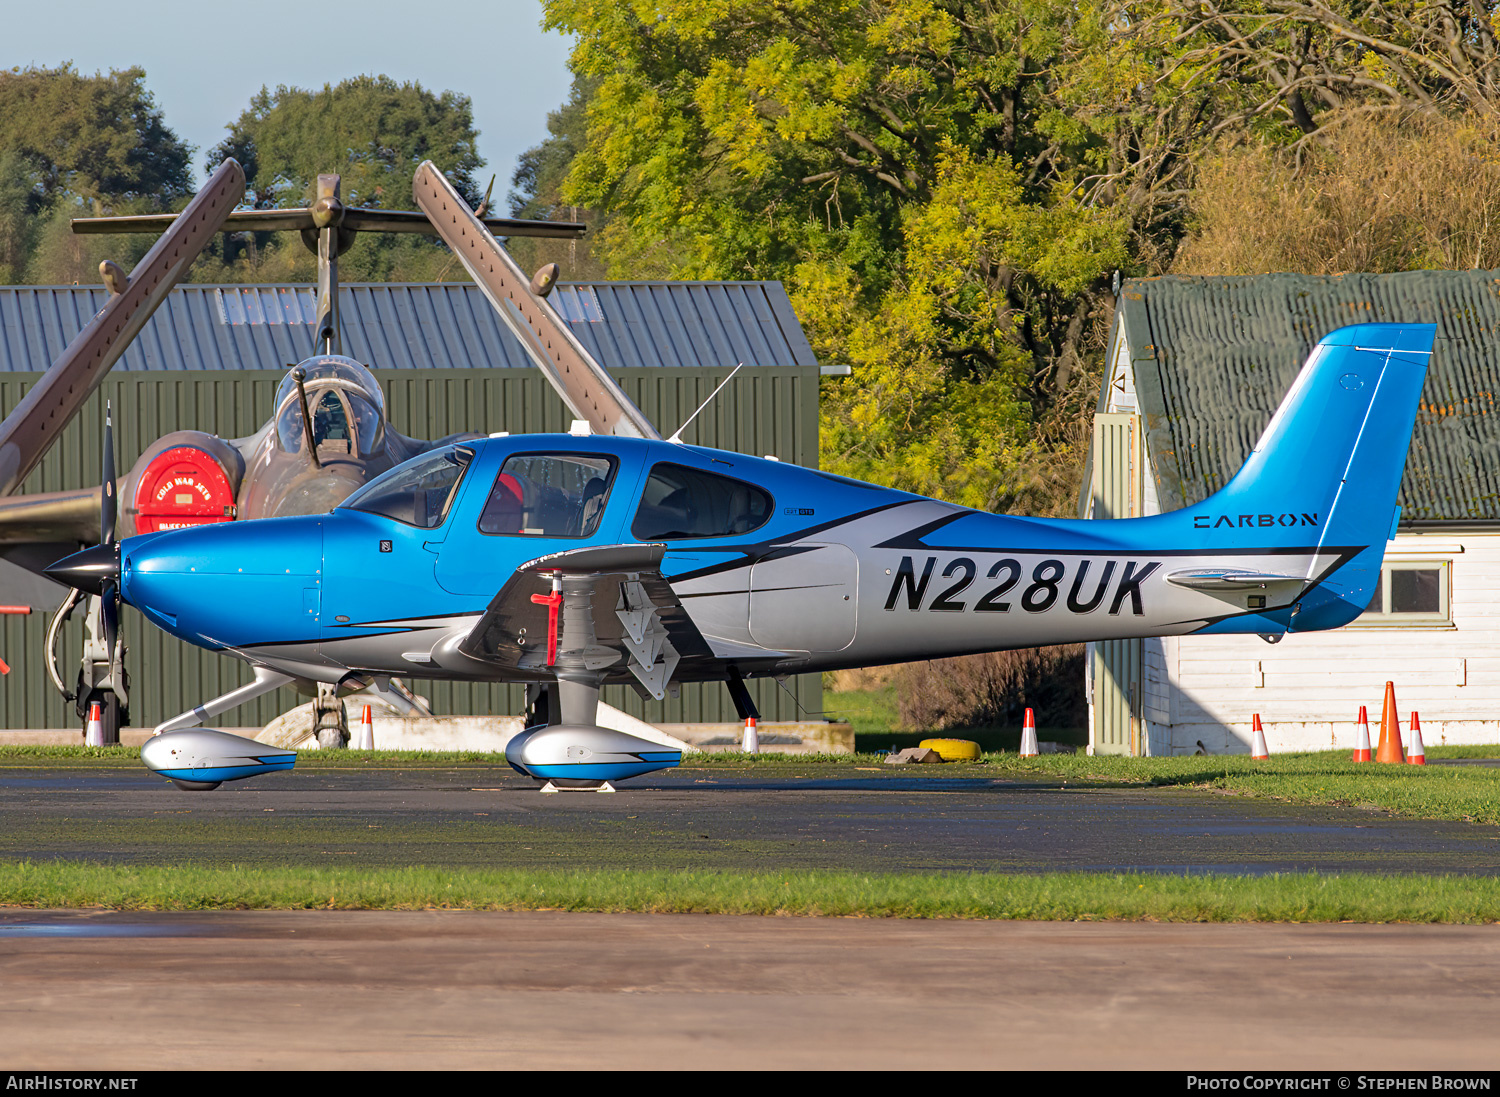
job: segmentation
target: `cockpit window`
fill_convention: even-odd
[[[600,455],[558,454],[525,454],[512,456],[505,461],[479,519],[478,527],[481,533],[565,537],[588,537],[596,531],[615,471],[614,459]]]
[[[326,356],[301,363],[315,443],[321,448],[320,453],[372,455],[380,450],[384,440],[384,400],[379,384],[365,367],[352,360],[338,356]],[[289,371],[278,388],[276,396],[276,426],[279,445],[285,452],[303,452],[305,429],[296,382]]]
[[[311,408],[314,439],[321,445],[325,441],[345,442],[348,450],[352,452],[352,431],[346,409],[338,394],[332,390],[324,389]]]
[[[344,502],[346,508],[385,516],[419,528],[432,529],[442,524],[457,494],[457,490],[474,451],[465,445],[445,447],[403,463],[365,486]]]
[[[671,463],[659,463],[653,467],[632,525],[632,535],[641,541],[738,535],[752,531],[770,519],[774,505],[772,497],[761,489],[746,482]]]

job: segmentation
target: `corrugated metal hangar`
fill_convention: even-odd
[[[1395,681],[1402,722],[1419,710],[1426,743],[1496,742],[1500,735],[1500,424],[1494,403],[1500,384],[1500,271],[1426,271],[1385,275],[1184,277],[1126,280],[1118,297],[1113,335],[1080,510],[1083,517],[1121,517],[1164,513],[1204,500],[1237,472],[1318,339],[1340,326],[1371,321],[1437,324],[1437,337],[1398,498],[1402,510],[1396,538],[1388,545],[1380,589],[1363,615],[1343,629],[1298,635],[1271,647],[1255,636],[1187,636],[1090,644],[1090,741],[1097,753],[1180,754],[1248,751],[1253,713],[1261,715],[1271,751],[1353,748],[1357,708],[1363,703],[1378,720],[1385,681]]]
[[[818,365],[780,282],[613,282],[557,286],[550,299],[576,336],[664,434],[678,427],[739,362],[746,367],[687,431],[688,442],[817,466]],[[233,286],[184,285],[175,288],[21,491],[29,493],[83,488],[99,484],[104,401],[115,406],[116,461],[126,469],[148,444],[170,431],[191,428],[233,438],[253,433],[271,416],[275,390],[289,366],[312,351],[316,289],[305,285]],[[564,431],[571,416],[474,284],[457,284],[342,285],[339,300],[343,352],[369,366],[384,389],[393,427],[406,434],[427,439],[461,431]],[[108,298],[104,287],[0,287],[0,412],[8,412]],[[146,727],[250,680],[247,665],[170,639],[127,610],[124,619],[132,681],[132,723]],[[61,600],[60,586],[44,593],[12,564],[0,560],[0,589],[25,590],[32,615],[1,617],[0,654],[12,668],[0,681],[0,727],[76,727],[76,717],[46,678],[44,642],[49,613]],[[684,685],[679,698],[644,704],[633,691],[610,687],[604,700],[652,722],[733,721],[736,713],[722,685]],[[437,713],[513,713],[521,711],[520,687],[417,683]],[[821,679],[807,674],[779,684],[765,679],[749,685],[767,720],[793,720],[821,710]],[[284,689],[229,713],[228,724],[260,726],[301,700]],[[82,630],[72,622],[58,647],[65,677],[72,675]]]

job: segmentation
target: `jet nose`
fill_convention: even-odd
[[[58,581],[88,593],[103,595],[106,583],[118,584],[120,571],[119,544],[114,543],[95,546],[67,557],[44,569],[46,575]]]

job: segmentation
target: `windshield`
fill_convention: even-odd
[[[424,454],[392,469],[350,496],[343,504],[345,508],[382,515],[419,528],[432,529],[442,524],[457,494],[457,490],[474,451],[467,446],[455,445]]]
[[[339,356],[324,356],[301,363],[315,444],[333,451],[368,457],[380,451],[384,440],[384,400],[379,384],[367,369],[353,360]],[[276,392],[276,426],[279,445],[285,452],[302,452],[305,431],[296,381],[289,370]]]

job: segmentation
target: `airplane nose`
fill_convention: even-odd
[[[98,545],[66,557],[43,569],[46,575],[58,581],[91,594],[102,595],[106,583],[118,583],[120,571],[119,546],[117,542]]]

